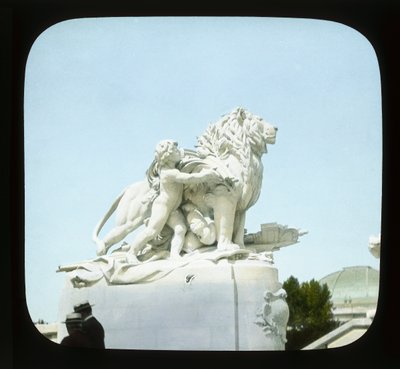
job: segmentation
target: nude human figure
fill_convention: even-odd
[[[171,258],[178,258],[182,249],[187,229],[185,218],[179,207],[181,205],[183,192],[184,184],[189,184],[205,182],[224,182],[223,177],[213,170],[203,170],[198,173],[194,173],[190,174],[179,171],[176,167],[177,163],[182,159],[182,153],[175,141],[165,140],[157,144],[155,157],[156,163],[156,168],[159,190],[159,194],[153,201],[151,209],[151,216],[144,230],[140,232],[131,244],[127,254],[127,261],[130,263],[138,263],[137,255],[145,246],[150,241],[158,235],[166,224],[172,228],[174,233],[171,242],[171,248],[170,252]]]

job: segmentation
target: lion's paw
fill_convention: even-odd
[[[240,246],[234,243],[228,242],[224,243],[218,243],[217,248],[218,251],[232,251],[239,250],[240,248]]]

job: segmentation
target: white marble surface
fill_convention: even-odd
[[[285,347],[280,336],[272,333],[266,333],[264,329],[256,323],[257,317],[265,304],[264,295],[266,291],[276,292],[280,289],[277,269],[265,262],[245,260],[230,261],[225,259],[216,263],[205,260],[175,270],[162,279],[149,283],[107,286],[105,279],[90,287],[78,289],[73,287],[68,280],[60,299],[59,322],[70,312],[74,303],[87,298],[93,305],[93,313],[102,323],[106,331],[105,342],[107,348],[126,349],[189,350],[281,350]],[[65,327],[60,325],[58,341],[66,334]]]

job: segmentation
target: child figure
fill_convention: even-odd
[[[170,258],[179,258],[183,245],[187,229],[185,218],[179,207],[181,205],[184,185],[211,181],[224,182],[223,177],[213,170],[203,170],[198,173],[183,173],[176,168],[177,163],[183,158],[183,152],[178,147],[177,142],[169,140],[163,140],[157,146],[155,152],[155,163],[153,170],[156,181],[149,179],[152,186],[156,187],[158,194],[153,201],[151,209],[151,216],[144,230],[140,232],[131,244],[127,254],[127,259],[128,263],[140,263],[136,256],[146,245],[150,241],[158,235],[166,224],[171,227],[174,233],[171,242]]]
[[[207,245],[211,245],[215,243],[217,236],[216,231],[216,227],[214,222],[209,216],[205,216],[199,209],[198,210],[192,202],[189,201],[184,204],[180,206],[185,216],[189,229],[186,235],[184,244],[183,249],[186,252],[191,252],[203,246]]]

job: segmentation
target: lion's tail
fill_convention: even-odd
[[[119,196],[115,199],[113,203],[107,212],[103,217],[98,223],[94,229],[92,233],[92,240],[99,246],[101,246],[103,242],[101,241],[99,237],[98,237],[101,230],[110,217],[115,211],[121,199],[125,193],[127,189],[124,189]]]

